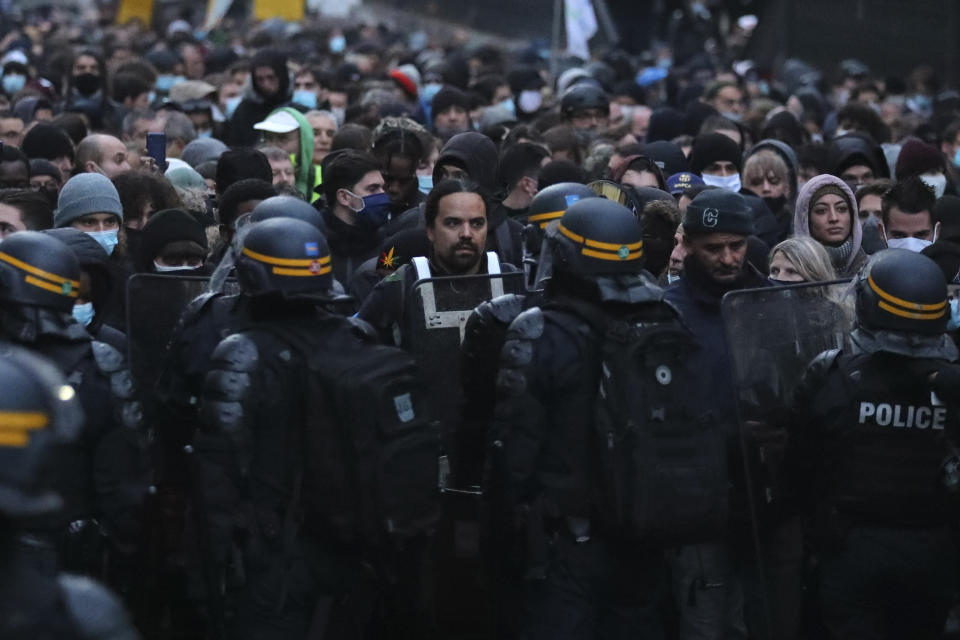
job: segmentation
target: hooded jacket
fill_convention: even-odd
[[[882,148],[869,137],[858,133],[850,133],[834,139],[827,148],[827,173],[839,177],[845,169],[858,164],[866,164],[871,167],[876,178],[890,178],[890,172]]]
[[[313,132],[308,120],[296,109],[292,107],[283,107],[277,110],[286,112],[296,120],[299,126],[300,155],[291,158],[295,169],[296,187],[300,194],[310,202],[316,201],[321,195],[314,190],[321,184],[319,166],[313,164],[314,141]]]
[[[842,265],[834,263],[838,278],[849,278],[854,276],[868,259],[862,248],[862,228],[858,218],[857,201],[852,191],[843,180],[833,175],[823,174],[813,178],[804,185],[799,194],[796,203],[794,217],[794,236],[811,237],[809,222],[810,209],[813,204],[811,200],[814,194],[824,186],[831,185],[840,189],[845,195],[850,205],[852,238],[852,245],[850,253]]]
[[[252,79],[256,68],[269,66],[273,69],[279,81],[279,89],[274,96],[265,96],[253,79],[245,97],[238,106],[231,119],[228,142],[231,147],[252,146],[257,143],[257,133],[252,126],[266,119],[271,112],[290,101],[291,96],[289,75],[286,56],[275,50],[267,49],[257,53],[251,61],[251,77]]]
[[[765,239],[772,246],[789,236],[793,225],[793,213],[792,206],[798,193],[798,174],[799,162],[795,152],[788,144],[776,139],[764,139],[752,147],[744,156],[744,167],[749,158],[758,152],[766,150],[771,151],[783,159],[788,171],[789,196],[781,205],[779,199],[763,199],[766,204],[775,217],[777,222],[776,236],[772,243]]]
[[[436,185],[442,180],[440,166],[452,164],[462,168],[469,175],[470,180],[478,184],[486,193],[488,197],[494,194],[497,187],[496,180],[498,165],[498,158],[496,146],[491,139],[484,135],[476,132],[465,132],[453,136],[443,147],[435,164],[433,179]]]

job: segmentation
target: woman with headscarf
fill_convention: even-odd
[[[852,278],[866,262],[867,256],[862,248],[862,230],[858,220],[856,199],[852,191],[843,180],[832,175],[824,174],[812,178],[801,189],[796,202],[794,218],[794,235],[804,237],[809,236],[820,243],[826,250],[839,278]]]

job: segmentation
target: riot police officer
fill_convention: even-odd
[[[145,434],[141,427],[141,412],[123,356],[110,345],[94,341],[71,313],[79,291],[80,265],[69,247],[47,234],[27,231],[10,236],[0,248],[0,301],[0,336],[49,358],[75,389],[87,418],[79,443],[57,449],[56,486],[66,505],[63,510],[35,525],[51,542],[63,533],[59,560],[69,569],[94,572],[104,565],[104,554],[114,555],[111,567],[131,569],[129,564],[140,540],[142,507],[149,485],[149,471],[145,455]],[[131,582],[131,576],[110,576],[110,580]]]
[[[502,606],[516,599],[521,611],[500,611],[501,616],[516,619],[515,633],[530,639],[660,637],[662,632],[654,605],[655,595],[662,584],[662,556],[655,542],[661,535],[684,537],[680,519],[702,525],[724,511],[723,494],[711,494],[708,487],[670,487],[650,472],[674,467],[677,459],[621,464],[658,451],[653,424],[698,424],[685,410],[680,393],[696,403],[696,389],[686,389],[682,353],[693,341],[650,277],[642,271],[643,231],[636,217],[626,207],[605,199],[588,198],[574,204],[547,228],[541,270],[552,270],[542,305],[519,314],[508,330],[497,381],[497,405],[489,436],[485,494],[491,505],[492,529],[513,529],[516,537],[499,544],[511,556],[502,560],[501,587],[511,591],[512,598],[499,598]],[[685,510],[692,504],[684,497],[690,488],[712,513],[680,514],[660,508],[656,525],[621,500],[627,495],[658,501],[671,493],[674,506]],[[726,472],[692,457],[680,463],[713,477]],[[717,445],[701,442],[684,451],[702,451]],[[646,407],[631,405],[630,396],[643,397]],[[700,429],[695,437],[716,438]]]
[[[847,348],[824,352],[811,363],[795,396],[796,415],[788,449],[795,484],[810,517],[809,535],[819,562],[817,586],[822,621],[836,638],[940,638],[957,583],[957,554],[951,528],[956,522],[957,500],[957,388],[943,388],[956,377],[957,347],[945,333],[949,310],[943,274],[931,259],[909,251],[893,249],[874,254],[856,282],[856,322]]]
[[[210,549],[200,549],[232,575],[227,627],[232,638],[360,637],[374,620],[389,578],[409,578],[411,568],[391,566],[383,560],[397,551],[396,541],[408,542],[431,527],[435,518],[438,432],[426,413],[413,359],[401,350],[373,344],[372,328],[331,312],[324,307],[336,299],[329,247],[315,226],[290,218],[274,218],[257,224],[246,234],[237,263],[238,280],[248,301],[249,320],[242,330],[222,340],[213,352],[201,402],[201,427],[194,440],[202,465],[204,503],[199,525],[209,531]],[[415,612],[416,601],[392,608],[388,596],[387,607],[410,618]],[[395,627],[410,633],[419,632],[409,620]],[[417,589],[390,591],[415,600]]]
[[[107,591],[91,580],[77,576],[53,575],[37,567],[24,541],[18,539],[22,525],[36,518],[50,515],[63,507],[65,503],[49,482],[49,465],[55,462],[54,450],[77,440],[83,427],[83,413],[74,391],[52,364],[25,350],[0,343],[0,637],[12,640],[33,640],[37,638],[94,638],[106,640],[135,640],[137,636],[119,602]]]

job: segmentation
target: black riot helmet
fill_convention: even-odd
[[[541,229],[545,229],[552,220],[559,219],[570,206],[582,199],[593,197],[597,195],[589,186],[575,182],[565,182],[552,185],[538,192],[532,200],[523,222],[536,225]]]
[[[333,281],[330,252],[326,239],[319,229],[304,221],[287,217],[280,217],[265,220],[252,226],[245,235],[240,253],[236,260],[237,277],[245,294],[252,296],[279,294],[285,297],[313,297],[321,299],[330,299]]]
[[[578,277],[602,276],[641,273],[643,266],[643,229],[636,216],[627,208],[615,202],[602,198],[587,198],[570,206],[559,221],[551,224],[546,230],[546,239],[551,251],[554,271],[566,273]]]
[[[609,99],[601,87],[591,82],[579,83],[567,89],[563,94],[560,101],[560,109],[563,116],[569,119],[577,112],[590,109],[597,109],[609,115]]]
[[[50,453],[53,446],[65,444],[75,440],[83,424],[83,414],[74,389],[70,387],[55,366],[38,356],[20,348],[7,345],[0,345],[0,514],[11,519],[38,516],[55,512],[62,507],[62,499],[53,489],[50,480]]]
[[[50,308],[70,312],[78,296],[80,273],[80,265],[73,251],[66,244],[51,236],[37,231],[23,231],[10,235],[0,246],[0,300],[27,305]]]
[[[565,182],[552,185],[538,192],[532,201],[525,215],[521,217],[525,225],[523,233],[523,264],[528,289],[537,289],[537,268],[543,240],[543,231],[551,222],[560,218],[570,206],[583,199],[597,197],[592,189],[584,184],[573,182]]]
[[[272,218],[283,217],[299,219],[312,225],[321,231],[325,229],[322,215],[312,205],[297,197],[286,195],[281,195],[268,198],[260,202],[250,213],[249,223],[256,223]]]
[[[945,332],[950,313],[947,297],[947,286],[942,272],[935,262],[924,255],[903,249],[886,249],[873,255],[859,276],[857,283],[856,309],[858,322],[868,329],[879,329],[921,334],[941,334]]]

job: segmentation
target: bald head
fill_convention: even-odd
[[[121,140],[113,136],[105,134],[91,134],[84,138],[77,147],[75,165],[78,173],[88,172],[105,174],[110,179],[131,169],[126,157],[126,146]]]

